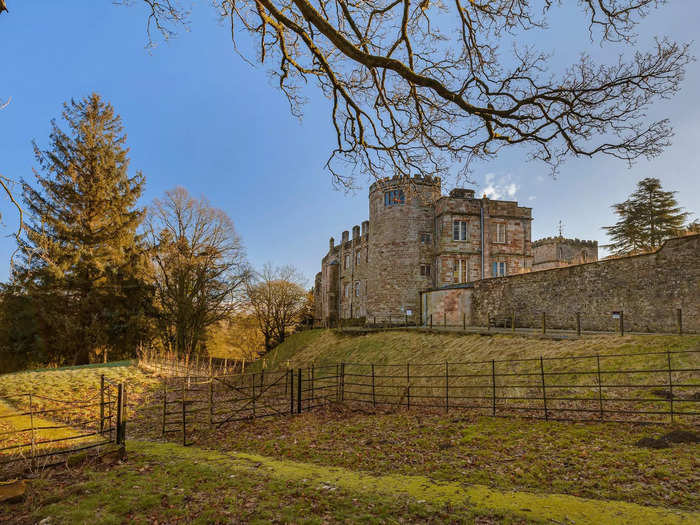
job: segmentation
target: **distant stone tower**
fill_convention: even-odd
[[[395,177],[379,180],[370,186],[369,199],[369,221],[371,228],[368,245],[369,255],[368,259],[367,288],[373,292],[367,298],[367,316],[382,316],[399,313],[416,314],[419,310],[419,291],[433,286],[432,275],[421,275],[421,264],[432,265],[434,256],[432,242],[420,242],[421,235],[432,235],[434,228],[434,203],[441,195],[441,180],[436,177],[418,177],[406,178]]]
[[[593,262],[598,260],[598,245],[597,241],[565,238],[561,236],[544,238],[532,243],[534,260],[533,258],[532,271],[543,270]]]

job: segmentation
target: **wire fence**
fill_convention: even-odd
[[[40,392],[28,392],[5,397],[0,408],[0,463],[5,473],[29,467],[34,468],[52,465],[64,455],[92,449],[113,443],[123,446],[125,442],[126,407],[126,387],[112,382],[102,375],[92,397],[79,401],[54,398],[44,395]]]
[[[174,376],[165,379],[159,399],[161,434],[167,437],[178,436],[186,446],[202,431],[207,432],[231,423],[298,414],[333,402],[378,407],[445,411],[468,411],[479,415],[540,418],[547,420],[580,420],[699,424],[700,420],[697,404],[700,399],[700,350],[645,353],[614,354],[464,362],[384,364],[349,363],[218,376]]]

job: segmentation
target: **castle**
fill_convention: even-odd
[[[315,277],[315,317],[318,324],[332,325],[339,319],[387,319],[390,315],[397,319],[416,318],[424,305],[420,304],[422,292],[433,289],[466,286],[481,279],[510,275],[597,259],[597,242],[556,238],[531,242],[532,209],[514,202],[475,197],[473,189],[454,188],[447,197],[441,194],[441,180],[436,177],[394,178],[380,180],[371,185],[369,191],[369,219],[343,233],[339,245],[331,236],[328,253],[322,258],[322,270]]]

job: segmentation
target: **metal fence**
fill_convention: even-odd
[[[61,456],[102,446],[112,443],[123,446],[125,442],[126,407],[126,387],[122,384],[116,384],[101,376],[100,384],[96,385],[93,397],[80,401],[53,398],[38,392],[29,392],[3,397],[8,402],[3,408],[6,413],[0,416],[0,465],[13,465],[4,469],[48,466],[59,460]]]
[[[239,421],[293,415],[334,402],[396,408],[469,412],[482,415],[530,417],[548,420],[583,420],[664,423],[673,422],[700,423],[700,415],[696,404],[700,399],[700,350],[636,353],[421,364],[384,364],[350,363],[222,376],[186,376],[165,378],[160,398],[161,434],[180,436],[185,445],[196,438],[197,433]]]

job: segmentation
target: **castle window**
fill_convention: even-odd
[[[358,297],[360,296],[360,281],[356,281],[358,282],[355,282],[355,296]]]
[[[492,269],[492,277],[498,277],[507,275],[507,266],[506,262],[493,262]]]
[[[345,257],[345,261],[344,265],[345,269],[348,269],[350,266],[350,254],[346,254]]]
[[[465,259],[459,259],[454,261],[453,274],[453,283],[464,283],[468,282],[469,275],[468,274],[468,261]]]
[[[431,265],[427,264],[424,264],[420,265],[420,274],[421,276],[430,277],[431,273]]]
[[[457,220],[453,222],[453,240],[458,241],[467,241],[467,221],[461,221]]]
[[[430,244],[431,240],[431,234],[429,233],[421,233],[420,240],[421,238],[421,243],[426,244]]]
[[[356,262],[355,260],[356,265],[360,265],[361,259],[361,250],[358,250],[356,253]]]
[[[350,283],[346,283],[344,286],[344,296],[347,298],[351,297],[350,296],[351,287]]]
[[[405,198],[403,190],[399,189],[394,189],[396,190],[391,190],[384,193],[384,203],[385,207],[401,204],[405,204]]]
[[[588,260],[588,254],[587,250],[583,250],[582,253],[582,261],[585,262]]]
[[[495,223],[495,234],[496,232],[494,243],[506,243],[506,224],[502,223]]]

